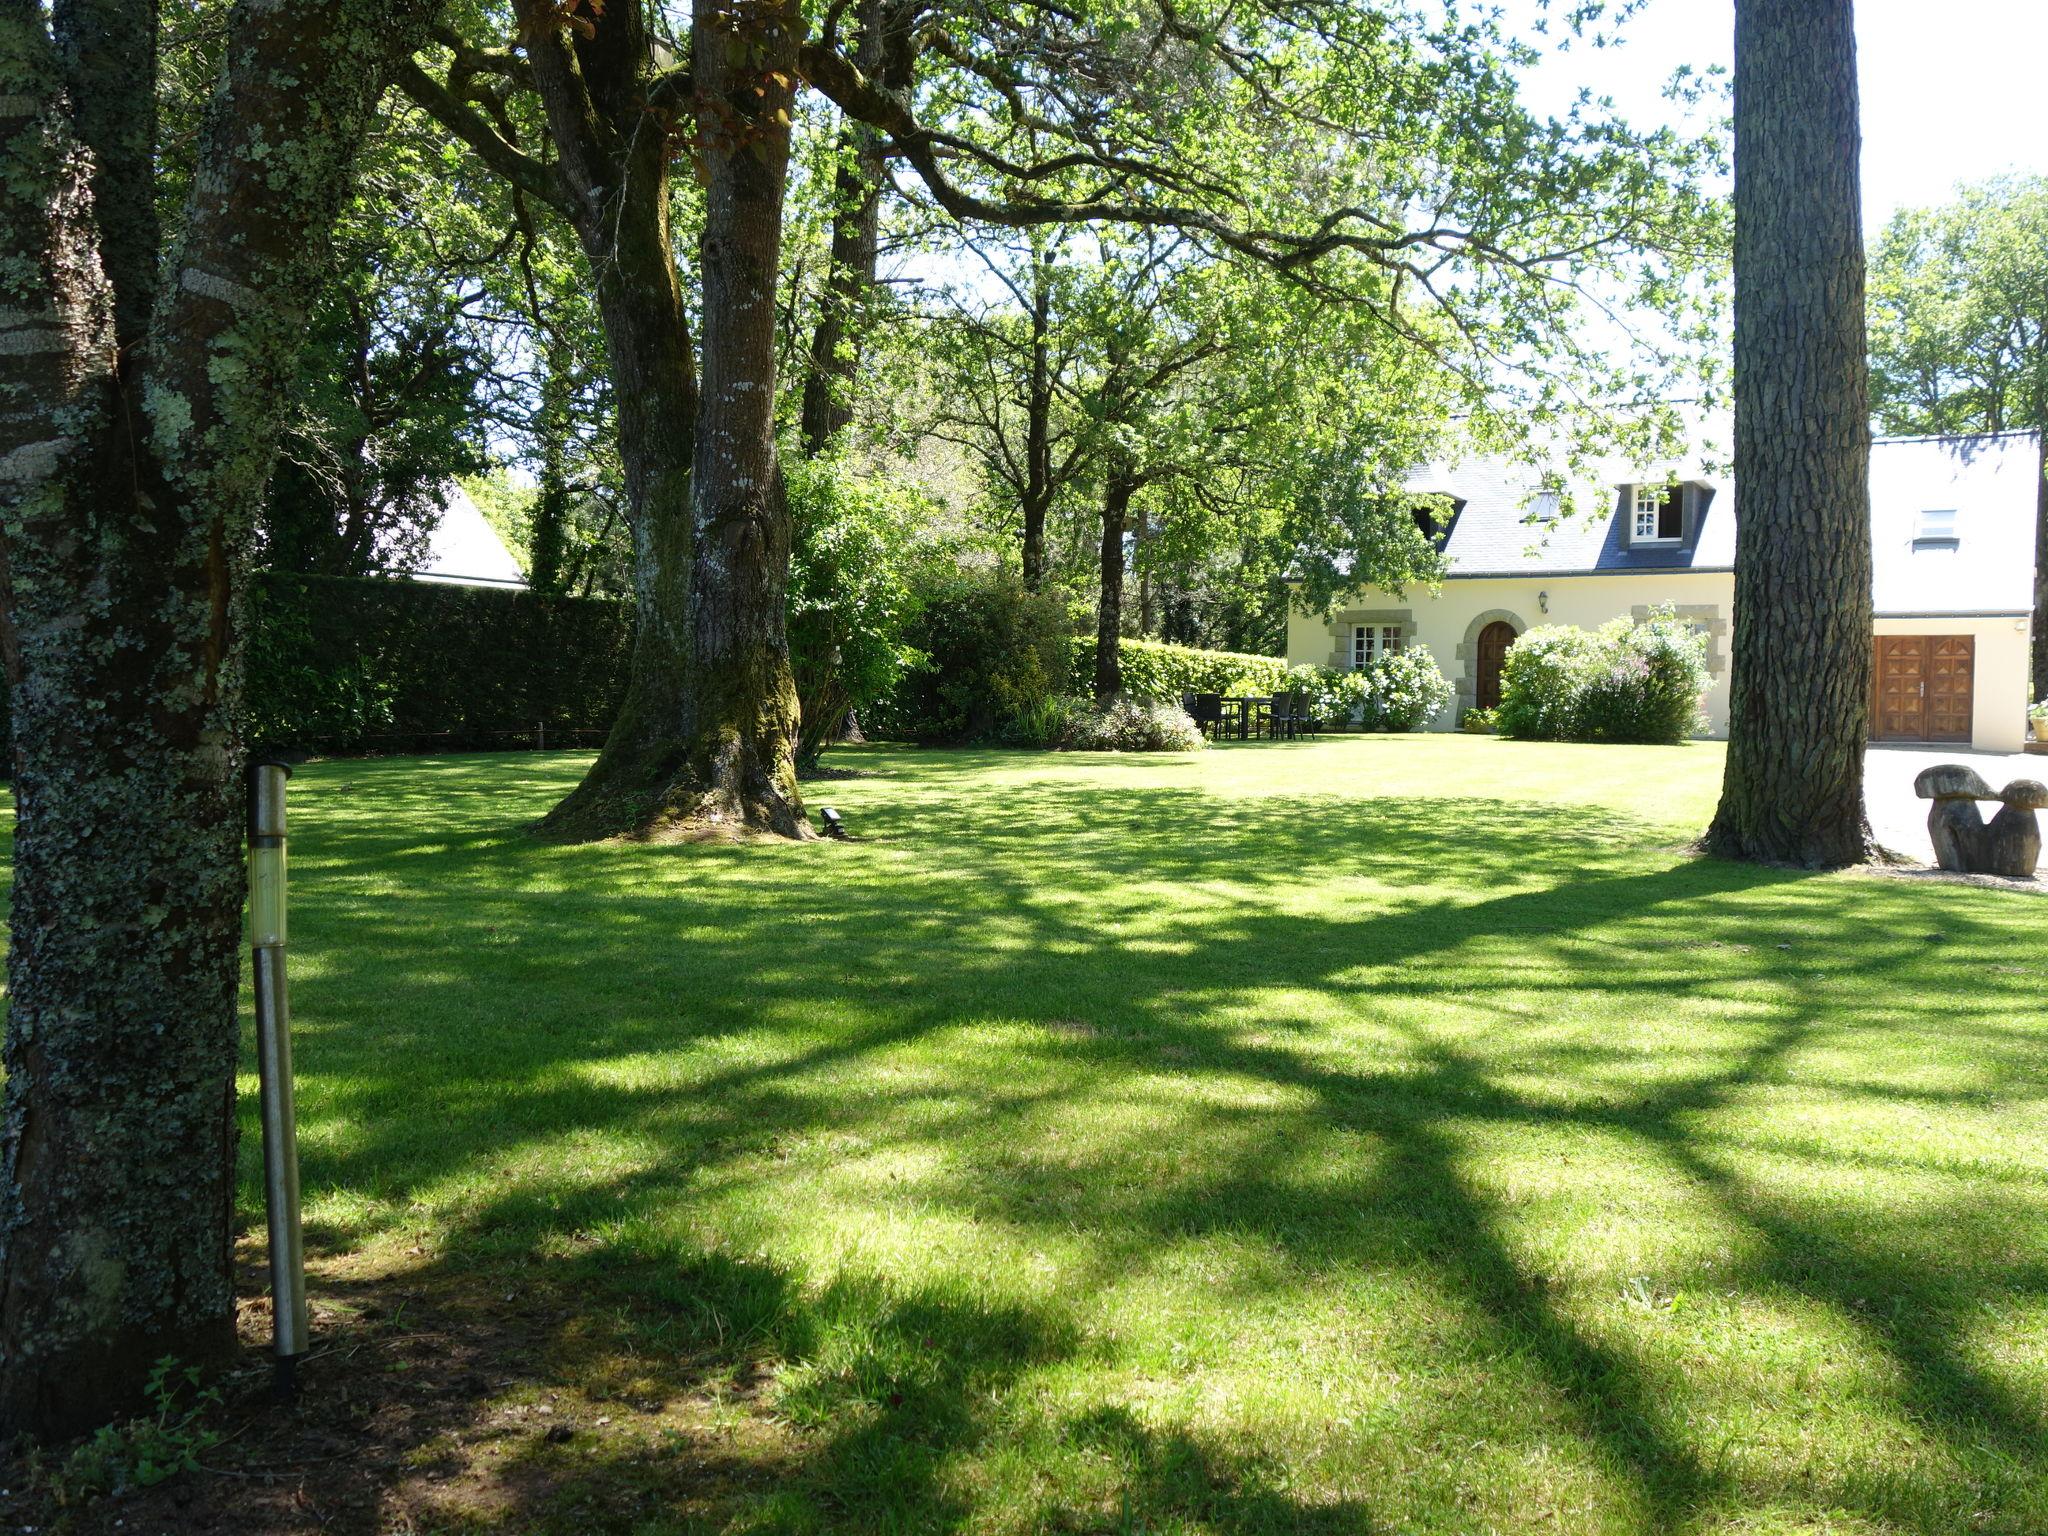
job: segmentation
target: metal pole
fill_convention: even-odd
[[[250,913],[263,1144],[277,1383],[281,1395],[291,1392],[296,1359],[308,1348],[308,1317],[303,1260],[286,963],[286,788],[291,768],[275,761],[250,766]]]

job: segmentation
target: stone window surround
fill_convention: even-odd
[[[1710,677],[1721,677],[1727,667],[1724,643],[1729,627],[1717,604],[1657,605],[1673,607],[1677,618],[1704,631],[1708,638],[1707,665]],[[1650,617],[1651,605],[1637,604],[1631,608],[1631,619],[1639,625]]]
[[[1403,648],[1414,643],[1416,632],[1411,609],[1346,609],[1333,615],[1329,626],[1334,649],[1328,664],[1336,670],[1350,670],[1352,631],[1357,624],[1398,628]]]

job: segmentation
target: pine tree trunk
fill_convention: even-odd
[[[423,40],[427,5],[356,0],[238,8],[227,27],[227,87],[210,109],[177,251],[157,261],[150,143],[121,129],[105,99],[67,109],[55,59],[74,94],[112,92],[123,110],[154,93],[148,49],[98,44],[156,24],[149,6],[107,3],[55,8],[53,40],[36,5],[0,13],[0,126],[12,158],[0,188],[0,400],[0,472],[17,814],[0,1164],[0,1433],[66,1434],[132,1407],[159,1357],[201,1361],[233,1347],[230,1251],[235,1183],[234,1098],[242,864],[241,615],[247,559],[329,231],[388,69]],[[114,334],[146,317],[146,341],[115,363]],[[99,203],[84,196],[81,137],[92,143]]]
[[[1865,861],[1873,852],[1863,804],[1863,772],[1873,661],[1872,557],[1869,518],[1869,421],[1858,161],[1859,129],[1851,0],[1737,0],[1735,75],[1735,480],[1739,496],[1729,742],[1722,798],[1704,845],[1721,856],[1807,867],[1833,867]]]
[[[1126,469],[1112,468],[1105,486],[1100,547],[1100,583],[1094,692],[1097,703],[1106,704],[1122,693],[1120,658],[1123,589],[1126,563],[1124,546],[1129,505],[1136,488],[1136,479]]]

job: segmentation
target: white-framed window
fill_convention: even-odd
[[[1350,667],[1354,670],[1363,669],[1385,655],[1391,654],[1401,649],[1401,628],[1397,625],[1361,625],[1352,626],[1350,640]]]
[[[1528,492],[1525,520],[1530,522],[1547,523],[1556,520],[1561,511],[1561,492],[1558,488],[1538,486]]]
[[[1928,509],[1918,513],[1915,535],[1916,544],[1923,542],[1942,547],[1953,547],[1959,543],[1959,517],[1956,509]]]
[[[1681,486],[1644,482],[1633,486],[1631,543],[1677,542],[1682,536],[1683,508],[1683,490]]]

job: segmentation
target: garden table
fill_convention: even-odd
[[[1226,696],[1221,699],[1224,715],[1218,727],[1218,735],[1233,734],[1239,740],[1253,739],[1260,727],[1260,711],[1270,712],[1273,701],[1271,696]]]

